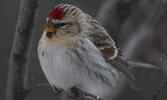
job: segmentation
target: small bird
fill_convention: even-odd
[[[124,59],[119,49],[115,46],[115,42],[113,40],[99,22],[98,22],[80,9],[75,6],[68,4],[59,4],[52,9],[49,14],[46,20],[46,27],[41,38],[39,42],[38,50],[38,54],[41,66],[44,73],[50,84],[53,88],[55,92],[60,93],[62,90],[68,92],[72,92],[72,89],[75,87],[89,93],[96,95],[104,95],[113,90],[113,88],[119,83],[120,72],[126,76],[130,83],[132,87],[138,90],[139,86],[134,77],[130,72],[128,68],[128,63]]]

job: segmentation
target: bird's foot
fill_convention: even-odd
[[[78,93],[78,88],[76,87],[72,87],[70,90],[72,91],[66,95],[71,98],[75,98],[79,96]]]
[[[59,94],[64,90],[60,89],[56,88],[58,87],[53,86],[53,89],[57,96]]]

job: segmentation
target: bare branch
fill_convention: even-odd
[[[141,54],[141,53],[145,47],[147,47],[149,43],[154,37],[156,35],[156,31],[155,30],[159,21],[163,14],[166,8],[166,5],[161,2],[163,1],[159,0],[161,1],[157,1],[156,5],[151,8],[152,9],[145,10],[146,15],[148,16],[139,27],[131,36],[128,36],[127,40],[124,44],[123,49],[123,54],[124,54],[126,58],[131,59],[135,56],[136,57]],[[148,3],[144,3],[146,4]],[[146,6],[148,5],[144,5]]]
[[[107,31],[112,37],[115,41],[117,41],[118,35],[117,33],[121,34],[121,29],[122,25],[126,20],[128,17],[131,11],[132,6],[136,3],[137,3],[138,0],[105,0],[101,6],[97,14],[96,19],[97,20],[98,20]]]
[[[28,93],[29,93],[34,90],[35,90],[44,86],[50,86],[50,84],[48,83],[38,83],[40,84],[36,84],[36,85],[29,88],[24,91]]]
[[[99,97],[101,96],[97,96],[83,91],[77,88],[75,88],[75,92],[77,93],[79,100],[82,98],[82,100],[92,100],[92,98],[96,100],[103,100],[103,99]],[[29,88],[24,91],[23,92],[23,93],[27,93],[27,94],[34,90],[35,90],[44,86],[50,86],[50,84],[48,83],[40,83],[36,85]],[[88,98],[89,97],[91,98]]]
[[[96,18],[103,26],[109,23],[107,22],[111,20],[110,16],[111,18],[111,14],[108,12],[111,12],[111,9],[115,3],[115,1],[113,0],[107,0],[102,4],[101,9],[100,7],[98,14],[97,12],[97,17]]]
[[[76,94],[77,92],[79,97],[83,97],[83,98],[81,99],[86,100],[90,100],[91,99],[87,99],[85,97],[87,97],[87,96],[92,98],[96,100],[105,100],[99,97],[101,96],[98,96],[88,93],[77,88],[75,88]],[[83,99],[84,97],[85,98],[86,99]]]
[[[160,69],[162,68],[148,63],[138,62],[132,61],[128,61],[128,63],[130,66],[130,68],[137,67],[150,68],[156,69]]]
[[[157,88],[157,90],[153,96],[153,100],[158,100],[158,94],[159,96],[160,92],[162,92],[162,91],[167,85],[167,81],[165,81],[159,88],[158,90]]]
[[[13,45],[10,57],[9,66],[8,79],[7,83],[6,100],[24,100],[27,95],[26,93],[22,93],[21,91],[24,91],[26,88],[27,80],[27,76],[29,61],[30,52],[32,43],[32,39],[34,31],[35,19],[36,10],[38,6],[38,0],[21,0],[20,6],[19,15],[17,22],[14,39]]]

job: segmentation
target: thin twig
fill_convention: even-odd
[[[78,97],[79,96],[83,97],[82,96],[86,97],[87,96],[92,98],[96,100],[105,100],[99,97],[101,96],[97,96],[93,94],[88,93],[77,88],[76,89],[75,91],[78,93]],[[32,92],[32,91],[37,89],[43,86],[48,86],[51,84],[47,83],[40,83],[38,84],[37,84],[29,88],[22,92],[24,92],[28,93]],[[87,100],[86,98],[85,100]]]
[[[165,81],[157,90],[153,96],[153,100],[158,100],[158,96],[163,89],[167,86],[167,81]]]
[[[123,48],[123,54],[124,54],[126,58],[131,59],[135,56],[136,59],[148,45],[153,39],[156,35],[156,31],[155,30],[158,24],[160,19],[164,13],[166,11],[164,10],[166,6],[165,4],[164,6],[161,0],[158,0],[160,1],[155,4],[157,5],[152,8],[144,11],[150,16],[146,17],[146,20],[142,22],[144,23],[140,25],[142,26],[138,26],[140,27],[135,31],[134,32],[131,36],[128,36],[127,41],[124,43]]]
[[[47,83],[40,83],[38,84],[37,84],[27,89],[26,88],[26,92],[28,92],[28,93],[43,86],[49,86],[51,84]]]
[[[162,69],[159,67],[148,63],[138,62],[132,61],[128,61],[128,63],[130,66],[130,68],[136,67],[149,68],[158,69]]]
[[[77,92],[79,96],[86,96],[84,97],[88,96],[95,99],[96,100],[105,100],[99,97],[101,96],[97,96],[93,94],[88,93],[77,88],[76,87],[76,92]]]

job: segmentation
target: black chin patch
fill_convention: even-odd
[[[55,35],[54,34],[53,32],[47,32],[46,35],[46,37],[51,38]]]

